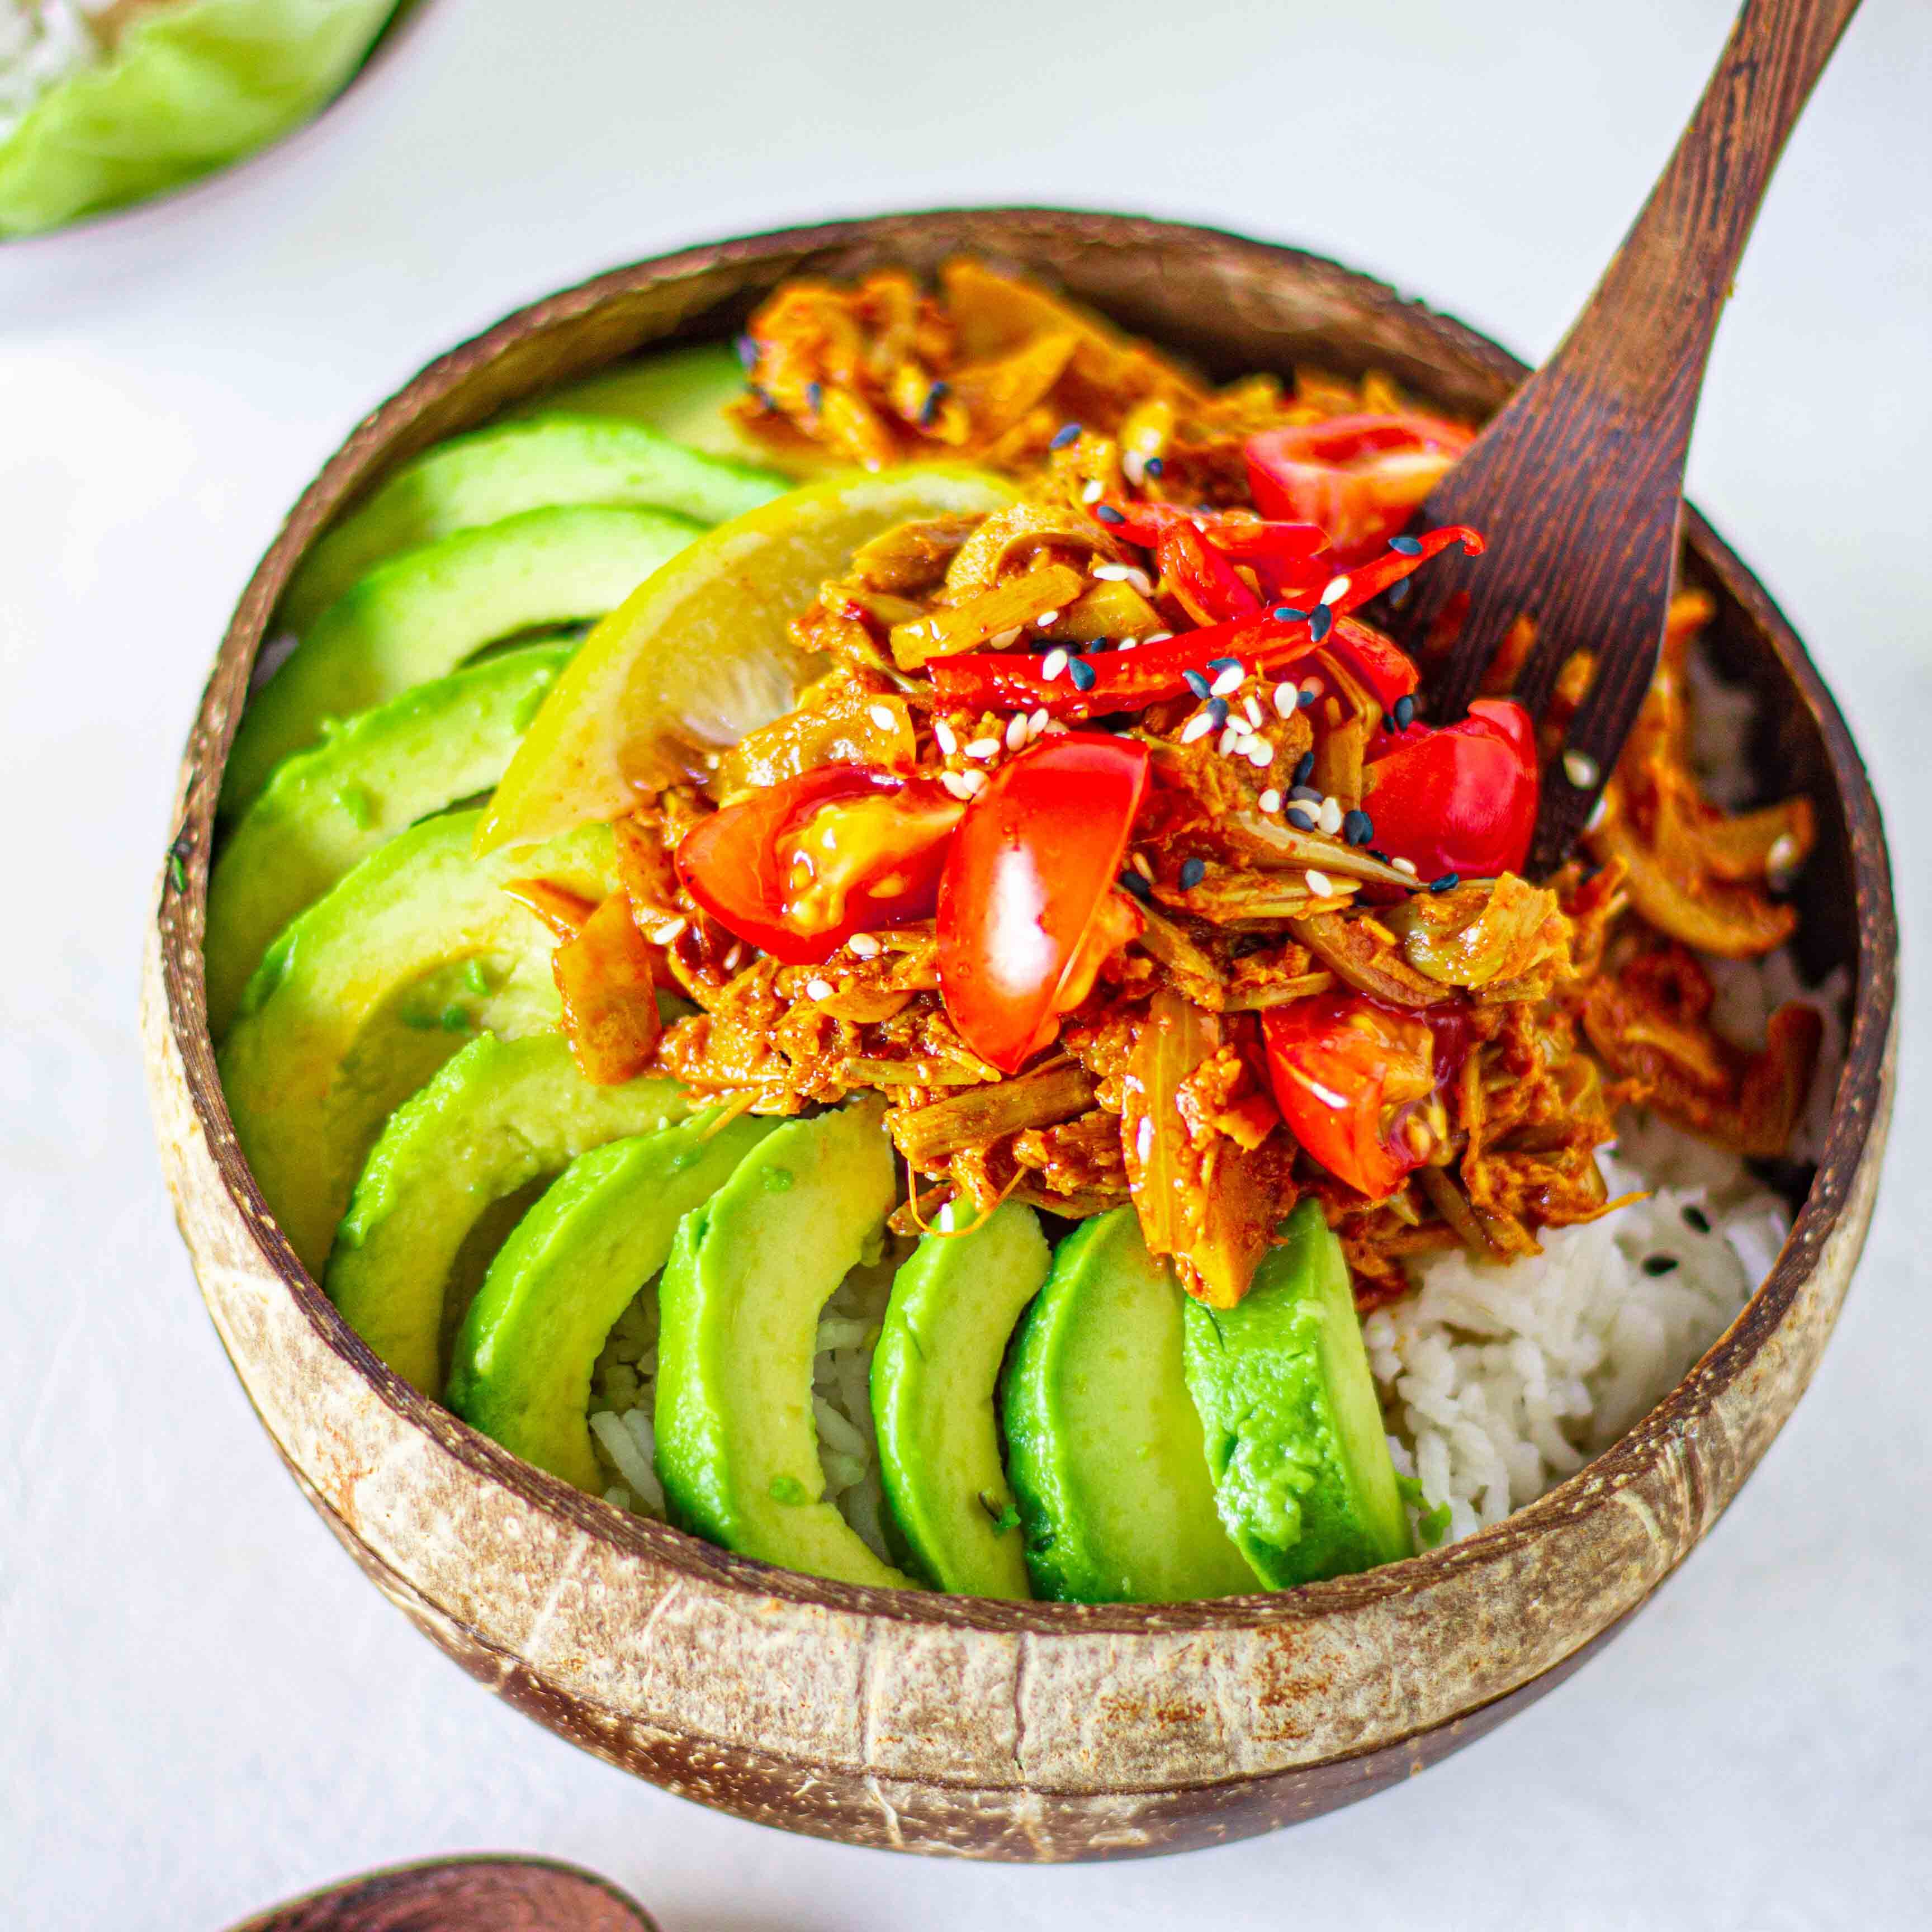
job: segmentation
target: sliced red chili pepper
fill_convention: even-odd
[[[862,767],[840,765],[816,768],[722,808],[686,834],[674,856],[677,874],[689,896],[730,932],[789,964],[826,960],[852,933],[930,916],[934,909],[947,843],[964,808],[936,784]]]
[[[1377,849],[1414,863],[1424,882],[1452,873],[1462,877],[1488,878],[1521,868],[1526,858],[1538,812],[1540,777],[1534,725],[1525,709],[1512,700],[1476,700],[1464,719],[1444,728],[1413,727],[1400,734],[1378,733],[1370,742],[1364,773],[1364,809],[1371,816]]]
[[[1262,608],[1259,596],[1238,574],[1232,560],[1213,541],[1185,519],[1174,519],[1161,531],[1154,548],[1162,577],[1197,623],[1208,625],[1258,615]]]
[[[1069,733],[1040,741],[998,768],[955,835],[940,884],[938,911],[938,970],[942,996],[953,1024],[972,1049],[1004,1072],[1014,1072],[1055,1036],[1060,1014],[1084,998],[1104,953],[1138,930],[1138,916],[1114,887],[1129,836],[1149,786],[1150,758],[1145,745],[1101,734]]]
[[[1358,415],[1260,433],[1248,440],[1244,448],[1251,496],[1266,517],[1312,521],[1324,528],[1343,565],[1374,556],[1384,540],[1399,532],[1473,439],[1472,430],[1419,412],[1385,416]]]

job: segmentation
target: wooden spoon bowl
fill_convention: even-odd
[[[652,344],[727,335],[772,286],[797,272],[849,276],[890,262],[926,271],[960,250],[1030,270],[1222,376],[1304,362],[1354,374],[1373,366],[1447,411],[1492,413],[1526,372],[1495,344],[1373,281],[1301,253],[1150,220],[1009,209],[888,217],[726,242],[628,267],[536,304],[433,364],[359,427],[302,497],[248,586],[221,649],[189,746],[147,954],[144,1026],[153,1100],[169,1181],[211,1315],[254,1403],[304,1491],[376,1585],[474,1676],[559,1733],[646,1779],[750,1819],[866,1845],[1024,1861],[1145,1855],[1256,1834],[1367,1796],[1478,1737],[1570,1673],[1641,1606],[1712,1526],[1790,1414],[1820,1357],[1872,1213],[1894,1078],[1896,932],[1882,825],[1856,749],[1801,644],[1750,574],[1700,517],[1687,512],[1688,573],[1718,601],[1712,644],[1724,672],[1754,688],[1762,724],[1750,751],[1768,785],[1811,796],[1821,838],[1801,889],[1807,964],[1856,970],[1851,1041],[1822,1167],[1792,1182],[1798,1220],[1776,1266],[1741,1317],[1663,1403],[1612,1449],[1539,1502],[1462,1544],[1363,1575],[1268,1596],[1158,1607],[1018,1604],[848,1587],[772,1568],[620,1512],[522,1463],[400,1382],[348,1330],[274,1227],[236,1144],[206,1024],[200,947],[213,810],[235,722],[282,586],[328,520],[404,458],[531,394]]]

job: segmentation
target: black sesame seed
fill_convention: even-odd
[[[1304,688],[1299,691],[1297,698],[1298,708],[1304,710],[1312,707],[1316,700],[1316,694],[1312,689]]]
[[[1441,893],[1455,890],[1460,884],[1460,875],[1454,872],[1446,873],[1430,881],[1428,888],[1432,892]]]
[[[1694,1204],[1685,1206],[1682,1211],[1683,1221],[1694,1231],[1701,1234],[1708,1234],[1712,1231],[1712,1225],[1707,1214],[1700,1208]]]
[[[1398,730],[1406,730],[1413,722],[1415,712],[1415,700],[1412,696],[1405,695],[1397,699],[1393,708],[1394,720]]]
[[[1210,697],[1209,680],[1198,671],[1188,670],[1183,673],[1184,680],[1190,692],[1198,700],[1204,701]]]
[[[1078,658],[1071,658],[1069,662],[1068,675],[1076,689],[1083,692],[1092,689],[1097,681],[1097,674],[1094,667]]]
[[[1122,512],[1110,506],[1102,503],[1096,507],[1095,514],[1097,519],[1109,525],[1116,526],[1124,524],[1126,520]]]
[[[1291,788],[1290,796],[1292,800],[1312,803],[1318,807],[1324,802],[1324,794],[1299,781]]]
[[[814,414],[819,413],[822,407],[824,392],[822,383],[815,380],[808,385],[806,396],[808,407]]]
[[[1215,729],[1219,730],[1225,727],[1228,721],[1228,706],[1225,698],[1216,697],[1210,699],[1207,706],[1207,712]]]
[[[1678,1258],[1674,1256],[1658,1254],[1646,1257],[1642,1264],[1644,1273],[1649,1276],[1662,1276],[1676,1270],[1681,1265]]]
[[[1147,458],[1143,467],[1143,475],[1157,478],[1164,472],[1164,460],[1158,455]]]
[[[1333,611],[1326,603],[1316,605],[1310,619],[1310,636],[1313,641],[1318,644],[1324,640],[1332,626]]]
[[[1179,881],[1181,889],[1185,891],[1191,890],[1198,885],[1204,877],[1206,868],[1204,861],[1198,858],[1191,858],[1184,862],[1179,874]]]
[[[1298,830],[1312,832],[1316,829],[1317,820],[1314,814],[1301,805],[1289,807],[1285,815],[1288,823]]]
[[[1405,556],[1418,556],[1422,554],[1422,544],[1413,536],[1398,536],[1390,539],[1390,549]]]
[[[1407,601],[1413,589],[1413,579],[1404,578],[1392,586],[1387,593],[1388,602],[1392,608],[1399,608]]]
[[[1380,849],[1370,847],[1370,856],[1384,864],[1392,866],[1393,861],[1390,855]]]
[[[1070,446],[1081,436],[1082,426],[1077,421],[1068,421],[1057,431],[1049,442],[1048,449],[1057,451]]]
[[[1144,902],[1150,898],[1150,889],[1148,881],[1136,871],[1129,867],[1119,874],[1118,883],[1132,896]]]
[[[1274,609],[1271,614],[1275,620],[1288,622],[1303,621],[1307,617],[1307,611],[1298,608],[1286,605]]]
[[[1300,787],[1306,785],[1313,772],[1315,761],[1314,754],[1312,750],[1304,753],[1294,767],[1291,782],[1292,786]]]
[[[930,386],[922,401],[919,419],[921,428],[931,428],[936,420],[940,405],[950,393],[950,386],[943,380],[935,380]]]
[[[1208,661],[1207,669],[1217,672],[1242,668],[1240,661],[1235,658],[1226,656]]]
[[[1086,641],[1082,647],[1087,652],[1096,652],[1108,650],[1111,646],[1111,640],[1105,635]]]
[[[760,358],[760,351],[758,344],[748,334],[742,334],[736,339],[735,347],[742,365],[748,373],[755,370]]]
[[[1373,836],[1373,826],[1369,815],[1359,809],[1352,809],[1344,814],[1341,830],[1346,842],[1353,847],[1366,846]]]

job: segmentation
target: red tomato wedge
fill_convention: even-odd
[[[729,931],[787,964],[816,964],[828,958],[854,933],[925,917],[933,913],[948,842],[964,808],[936,784],[858,766],[831,766],[811,770],[723,807],[686,836],[675,854],[676,871],[689,896]]]
[[[1255,504],[1265,518],[1312,522],[1325,531],[1342,566],[1372,555],[1402,528],[1437,482],[1473,440],[1473,430],[1420,413],[1354,416],[1260,433],[1244,446],[1250,488]]]
[[[1468,716],[1451,726],[1378,733],[1368,748],[1364,806],[1372,820],[1376,848],[1413,862],[1425,883],[1446,874],[1486,878],[1521,869],[1527,856],[1538,813],[1540,780],[1534,726],[1526,711],[1514,700],[1478,699],[1472,703]]]
[[[1418,1148],[1406,1131],[1408,1113],[1436,1086],[1436,1034],[1428,1021],[1346,993],[1301,1000],[1263,1014],[1263,1033],[1273,1091],[1286,1124],[1306,1152],[1342,1181],[1371,1199],[1384,1198],[1426,1157],[1427,1141]]]
[[[1014,1072],[1055,1036],[1058,1016],[1084,998],[1102,957],[1138,928],[1138,921],[1114,889],[1132,828],[1148,791],[1150,760],[1145,746],[1099,734],[1070,733],[1040,740],[997,770],[955,834],[940,886],[937,921],[941,994],[952,1022],[972,1050],[1004,1072]]]

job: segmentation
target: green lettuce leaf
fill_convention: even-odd
[[[55,84],[0,143],[0,237],[35,232],[178,185],[231,163],[288,132],[315,113],[346,83],[396,7],[397,0],[184,0],[136,16],[105,61]]]

